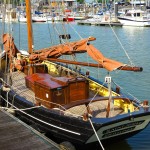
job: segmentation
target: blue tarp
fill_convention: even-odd
[[[36,11],[35,11],[36,12],[34,13],[39,15],[44,13]]]

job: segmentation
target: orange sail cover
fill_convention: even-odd
[[[108,71],[112,71],[122,66],[124,66],[125,65],[117,61],[109,59],[103,56],[103,54],[92,45],[90,44],[86,44],[89,42],[87,41],[96,40],[94,39],[85,39],[75,42],[68,43],[57,45],[59,46],[55,46],[48,48],[40,50],[34,52],[34,54],[30,55],[30,58],[28,59],[33,60],[40,59],[42,60],[48,58],[57,58],[61,56],[62,55],[66,55],[70,54],[79,53],[87,52],[89,56],[95,60],[96,61],[103,66],[103,68],[107,69]]]
[[[75,42],[68,43],[57,45],[59,46],[55,46],[36,51],[32,54],[30,55],[29,59],[33,61],[34,60],[40,59],[42,60],[48,58],[57,58],[63,55],[68,55],[76,53],[80,53],[87,52],[90,57],[91,57],[100,64],[104,66],[102,67],[108,70],[108,71],[112,71],[122,66],[123,66],[123,64],[117,61],[109,59],[103,56],[103,54],[92,45],[91,44],[87,44],[90,39],[85,39]]]
[[[110,71],[112,71],[122,66],[123,66],[123,64],[114,60],[109,59],[103,56],[103,54],[92,45],[87,43],[90,41],[92,41],[96,39],[92,37],[89,37],[91,38],[81,40],[79,41],[62,44],[48,48],[47,48],[40,50],[35,51],[33,54],[31,54],[29,58],[31,61],[39,59],[39,60],[43,60],[47,58],[57,58],[63,55],[70,55],[76,53],[80,53],[87,52],[89,56],[99,63],[100,64],[106,69]],[[14,41],[13,37],[8,34],[4,34],[3,37],[3,39],[4,49],[10,59],[11,59],[12,56],[16,56],[17,52],[18,54],[19,52],[14,43]]]
[[[110,59],[107,58],[103,56],[103,54],[92,45],[88,45],[87,48],[87,52],[89,56],[90,56],[96,61],[103,66],[103,68],[107,69],[108,71],[112,71],[117,69],[118,68],[122,66],[124,66],[124,64],[120,62]]]
[[[82,40],[75,42],[68,43],[62,44],[48,48],[47,48],[40,50],[35,51],[32,55],[30,55],[29,59],[31,60],[49,58],[57,58],[63,55],[70,55],[76,53],[81,53],[86,52],[86,46],[88,41],[89,40],[85,39],[83,40]]]
[[[16,46],[15,46],[13,37],[9,34],[7,33],[8,34],[4,34],[3,37],[3,41],[4,49],[7,54],[9,59],[13,58],[12,57],[12,56],[16,56],[17,52],[18,54],[19,52]]]

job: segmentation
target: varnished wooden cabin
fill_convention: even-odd
[[[55,103],[63,105],[68,104],[74,101],[82,100],[83,99],[87,99],[89,96],[89,85],[88,81],[84,78],[76,78],[72,76],[58,77],[52,77],[51,75],[44,73],[36,73],[25,77],[26,81],[26,86],[35,92],[36,102],[37,105],[42,105],[46,107],[51,108],[56,107]]]

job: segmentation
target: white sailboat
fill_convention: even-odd
[[[32,17],[32,21],[35,22],[46,22],[47,20],[46,16],[42,14],[38,15],[33,15]]]
[[[26,23],[27,21],[27,19],[25,15],[19,15],[18,20],[20,22]]]

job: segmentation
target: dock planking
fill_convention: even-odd
[[[54,142],[49,139],[40,133],[24,123],[7,112],[3,111],[5,110],[0,110],[0,150],[21,150],[19,149],[28,150],[59,150],[59,146]]]

